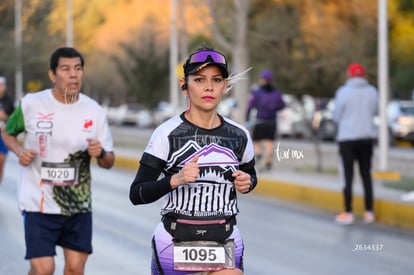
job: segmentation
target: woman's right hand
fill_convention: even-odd
[[[199,171],[199,166],[197,163],[199,156],[197,155],[193,157],[193,158],[190,162],[186,163],[182,169],[176,174],[171,177],[171,181],[170,182],[172,189],[174,189],[181,185],[182,185],[186,184],[190,182],[195,182],[199,175],[200,169]]]

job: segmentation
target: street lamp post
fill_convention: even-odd
[[[170,103],[175,107],[177,107],[179,103],[179,96],[177,78],[177,67],[178,59],[177,40],[178,42],[177,35],[177,30],[176,15],[177,5],[176,0],[170,0],[171,9],[170,26],[170,65],[169,72],[170,70]]]
[[[72,0],[67,0],[66,3],[67,4],[66,11],[67,16],[66,17],[66,43],[67,47],[72,47],[74,46],[73,29],[73,4]]]
[[[387,12],[387,0],[379,0],[378,3],[378,85],[380,98],[379,107],[380,120],[379,139],[379,170],[384,172],[388,170],[388,136],[386,111],[386,107],[388,96],[389,85],[388,76],[388,35]]]
[[[388,27],[387,4],[387,0],[378,0],[378,79],[379,101],[379,114],[380,118],[379,129],[379,163],[378,172],[374,173],[374,177],[377,179],[400,180],[401,176],[398,172],[389,171],[388,163],[389,145],[388,123],[386,113],[386,109],[389,92],[389,72],[388,65],[389,67],[388,50]]]

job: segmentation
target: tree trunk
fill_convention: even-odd
[[[207,1],[210,11],[210,13],[213,19],[212,28],[215,41],[223,48],[232,53],[232,63],[229,68],[230,72],[234,75],[242,72],[249,68],[249,56],[247,44],[247,29],[249,5],[249,0],[233,0],[234,15],[230,15],[235,23],[234,26],[233,36],[231,37],[231,41],[228,41],[223,34],[219,30],[218,25],[218,19],[214,10],[213,4],[212,0]],[[245,114],[247,106],[247,102],[249,93],[249,82],[248,75],[246,74],[241,77],[245,78],[234,85],[232,93],[237,103],[237,109],[232,118],[236,121],[242,124],[245,124]]]

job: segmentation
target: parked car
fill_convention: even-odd
[[[234,97],[230,96],[225,96],[221,101],[217,107],[217,109],[218,113],[222,115],[231,119],[234,118],[234,114],[237,110],[237,103]]]
[[[104,105],[102,106],[107,116],[108,123],[110,124],[114,124],[116,123],[116,119],[118,111],[118,106]]]
[[[277,118],[278,122],[278,134],[283,137],[308,137],[310,133],[310,130],[307,122],[304,108],[300,101],[292,94],[283,94],[282,97],[286,105],[286,107],[278,112]]]
[[[154,111],[154,117],[153,122],[154,120],[154,125],[158,125],[172,117],[176,115],[180,112],[178,108],[172,104],[168,102],[164,101],[159,102],[159,103]]]
[[[414,142],[414,101],[408,100],[391,100],[387,105],[386,112],[387,116],[388,127],[390,135],[390,143],[399,140]]]
[[[119,106],[113,115],[113,120],[116,125],[132,125],[137,126],[142,128],[151,127],[153,124],[153,119],[151,113],[147,108],[140,104],[132,103],[127,104],[123,104]]]
[[[335,140],[337,132],[337,127],[336,123],[333,119],[334,102],[334,98],[324,98],[316,100],[316,106],[315,111],[313,117],[312,126],[321,140]]]

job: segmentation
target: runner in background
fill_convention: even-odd
[[[65,47],[55,50],[50,59],[49,78],[53,84],[53,88],[26,95],[10,117],[2,134],[5,144],[18,157],[21,170],[17,176],[18,204],[23,216],[26,246],[26,259],[30,260],[30,274],[54,274],[55,270],[54,258],[57,245],[62,247],[65,261],[64,275],[83,274],[88,256],[92,251],[92,213],[90,159],[96,157],[98,166],[108,169],[114,165],[113,143],[105,112],[98,103],[81,92],[84,74],[84,60],[81,54],[73,48]],[[18,143],[17,136],[25,132],[23,144]]]
[[[8,118],[14,110],[14,105],[12,100],[6,95],[7,83],[6,79],[4,76],[0,76],[0,131],[3,131],[5,124],[8,119]],[[5,145],[0,135],[0,185],[1,183],[3,178],[4,170],[4,166],[7,156],[8,152],[8,148]]]
[[[269,70],[263,70],[260,74],[259,87],[251,93],[246,114],[246,121],[250,121],[250,114],[254,109],[255,111],[254,125],[252,127],[252,136],[256,159],[257,164],[262,163],[259,169],[270,170],[272,167],[274,155],[274,142],[277,136],[277,113],[286,106],[283,100],[281,91],[275,88],[273,84],[273,73]]]

